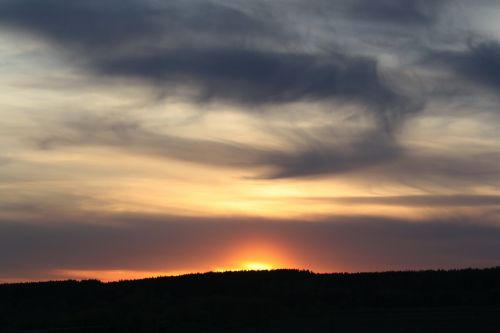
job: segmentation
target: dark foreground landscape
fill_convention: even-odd
[[[0,285],[0,332],[500,332],[500,268],[479,270],[368,273],[356,274],[316,274],[306,271],[288,270],[210,273],[110,283],[103,283],[93,280],[14,284]]]

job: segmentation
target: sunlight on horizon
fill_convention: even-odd
[[[281,269],[299,269],[285,249],[277,244],[269,241],[261,240],[249,240],[233,247],[225,259],[217,258],[207,259],[207,264],[199,267],[195,268],[180,268],[172,270],[139,270],[117,269],[105,270],[57,269],[52,272],[55,279],[75,279],[79,280],[92,279],[96,279],[106,282],[151,278],[165,276],[175,276],[211,272],[246,271],[259,271]],[[209,261],[218,262],[215,266],[208,264]]]
[[[248,262],[250,263],[245,263],[244,267],[245,267],[249,270],[270,270],[275,268],[273,265],[265,263],[255,262]]]

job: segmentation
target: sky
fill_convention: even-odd
[[[487,0],[0,0],[0,282],[97,278],[105,281],[194,272],[252,269],[298,268],[322,272],[347,272],[500,266],[500,22],[500,3]]]

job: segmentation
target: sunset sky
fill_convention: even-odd
[[[95,278],[112,280],[219,270],[297,268],[324,272],[483,267],[500,265],[500,2],[491,0],[0,0],[0,282]]]

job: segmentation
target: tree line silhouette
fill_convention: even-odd
[[[309,332],[360,331],[377,332],[497,332],[500,322],[500,272],[500,268],[441,271],[409,271],[405,272],[316,274],[309,271],[291,270],[257,271],[194,274],[175,277],[163,277],[131,281],[105,283],[95,280],[8,284],[0,285],[0,332]]]

